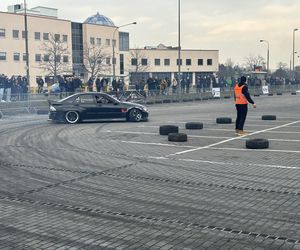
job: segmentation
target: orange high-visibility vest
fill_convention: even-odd
[[[235,97],[235,104],[248,104],[248,102],[246,98],[242,92],[242,90],[245,85],[239,86],[237,85],[239,84],[236,84],[234,89]]]

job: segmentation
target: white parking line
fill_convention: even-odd
[[[121,141],[122,143],[133,144],[147,145],[162,146],[174,147],[183,148],[195,148],[194,146],[180,145],[171,144],[157,143],[148,143],[144,142],[132,141]]]
[[[218,145],[223,144],[230,141],[236,140],[240,138],[245,138],[245,137],[257,134],[266,132],[285,127],[295,124],[299,123],[300,121],[296,121],[282,125],[267,129],[254,132],[247,135],[246,135],[239,137],[235,137],[228,139],[215,143],[202,147],[200,147],[193,149],[183,151],[167,155],[166,157],[172,156],[179,155],[187,153],[192,152],[203,149],[211,148]]]
[[[211,148],[209,149],[216,150],[223,150],[240,151],[251,151],[268,152],[272,152],[289,153],[300,153],[300,151],[288,150],[280,150],[264,149],[254,149],[238,148],[219,148],[213,147],[215,148]]]

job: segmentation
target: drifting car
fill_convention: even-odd
[[[91,92],[89,93],[77,93],[58,101],[49,101],[49,119],[55,121],[63,121],[67,123],[74,124],[86,120],[113,119],[125,119],[128,121],[138,122],[147,120],[149,115],[148,110],[146,107],[140,104],[127,102],[122,102],[113,97],[109,95],[104,93]]]

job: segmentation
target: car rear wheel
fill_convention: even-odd
[[[131,111],[130,109],[129,116],[129,121],[138,122],[142,120],[143,116],[142,117],[142,112],[138,109],[132,109]]]
[[[65,115],[65,119],[67,123],[72,124],[74,124],[78,122],[79,120],[79,116],[78,112],[74,111],[68,111]]]

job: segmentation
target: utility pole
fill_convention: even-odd
[[[25,45],[26,61],[26,71],[27,83],[30,87],[30,79],[29,62],[29,57],[28,40],[28,32],[27,15],[27,11],[26,0],[24,0],[24,17],[25,33]]]
[[[294,63],[295,51],[295,32],[299,29],[296,28],[294,29],[293,30],[293,44],[292,59],[292,65],[293,73],[295,68],[294,65],[295,67]]]
[[[179,93],[181,93],[181,0],[178,0],[178,85]]]

